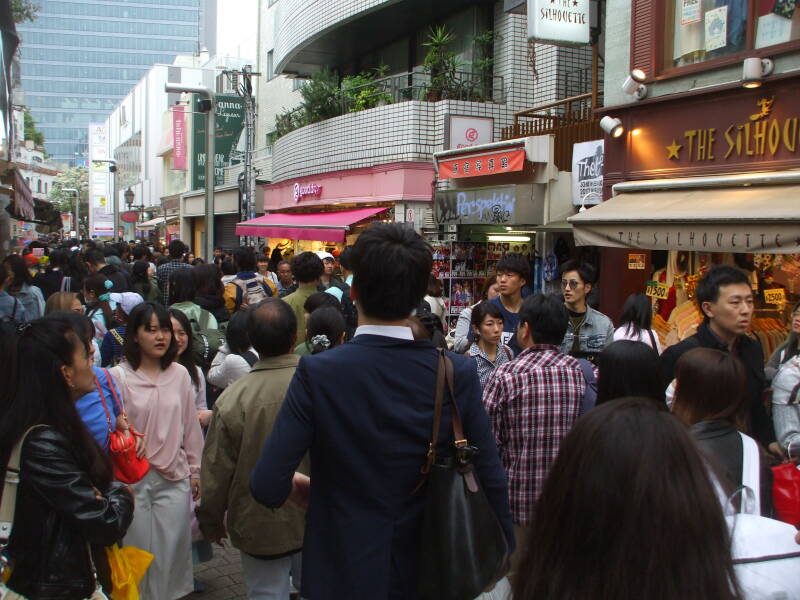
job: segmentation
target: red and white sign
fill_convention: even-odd
[[[185,123],[184,106],[173,106],[172,111],[173,137],[173,170],[186,170],[187,164],[186,130]]]
[[[315,197],[321,196],[322,192],[322,187],[314,183],[305,184],[295,183],[293,187],[294,200],[298,202],[305,198],[310,196]]]
[[[490,117],[469,117],[465,116],[451,115],[449,118],[449,142],[448,149],[453,149],[464,148],[493,142],[494,119]]]
[[[439,161],[439,179],[450,179],[490,175],[520,171],[524,169],[525,155],[525,149],[513,149],[513,150],[466,156]]]

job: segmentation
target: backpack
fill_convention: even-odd
[[[194,317],[189,317],[190,324],[192,329],[191,349],[197,363],[203,371],[207,371],[219,349],[226,341],[224,332],[218,329],[212,329],[208,327],[207,312],[203,311],[202,323],[198,322]]]
[[[597,382],[592,365],[588,360],[580,358],[577,359],[586,382],[586,387],[579,412],[579,416],[586,413],[596,405],[598,392]]]
[[[238,278],[231,281],[238,288],[237,297],[241,294],[241,298],[238,310],[242,311],[247,310],[250,306],[254,306],[272,296],[271,291],[267,285],[263,283],[260,278],[255,277],[246,281]]]

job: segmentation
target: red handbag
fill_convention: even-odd
[[[782,521],[800,528],[800,470],[796,464],[789,462],[772,467],[773,480],[772,493],[772,499],[777,518]]]
[[[133,484],[138,482],[149,472],[150,464],[146,457],[137,457],[135,437],[144,437],[136,431],[130,423],[122,405],[117,395],[111,375],[104,369],[105,374],[120,414],[123,418],[128,428],[127,430],[118,430],[106,404],[104,395],[99,381],[95,375],[96,385],[107,416],[109,428],[109,447],[113,468],[114,478],[126,484]]]

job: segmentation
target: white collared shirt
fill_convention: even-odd
[[[405,340],[414,340],[413,332],[410,327],[404,326],[390,326],[368,325],[362,325],[356,329],[354,337],[361,335],[373,335]]]

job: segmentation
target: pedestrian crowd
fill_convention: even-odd
[[[176,600],[203,588],[193,577],[193,565],[211,559],[216,544],[238,548],[248,598],[257,600],[570,599],[800,598],[800,401],[800,305],[794,309],[789,339],[765,362],[760,343],[749,335],[754,296],[747,276],[733,266],[713,266],[697,284],[696,301],[705,319],[695,335],[665,349],[653,328],[650,298],[633,293],[623,305],[619,326],[589,304],[597,273],[591,265],[568,260],[561,267],[561,296],[530,293],[531,264],[520,254],[505,254],[487,280],[480,302],[461,311],[454,331],[448,331],[441,281],[432,276],[432,250],[420,236],[402,225],[375,223],[340,253],[300,252],[287,261],[279,249],[218,248],[208,262],[194,256],[180,240],[161,245],[70,241],[42,256],[8,255],[0,272],[0,459],[6,482],[0,502],[0,558],[7,599],[51,600],[113,597],[120,574],[114,551],[131,547],[153,555],[132,599]],[[775,496],[779,478],[787,476],[796,483],[795,497]]]

